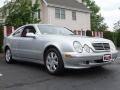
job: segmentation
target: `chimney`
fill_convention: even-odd
[[[82,3],[82,0],[76,0],[77,2]]]

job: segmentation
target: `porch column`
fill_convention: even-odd
[[[15,29],[12,25],[12,34],[15,30]]]
[[[8,36],[7,35],[7,28],[8,27],[4,26],[4,37]]]

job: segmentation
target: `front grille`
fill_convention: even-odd
[[[109,43],[94,43],[92,44],[96,51],[97,50],[110,50],[110,46]]]
[[[104,62],[102,58],[101,60],[94,60],[95,63],[103,63]]]

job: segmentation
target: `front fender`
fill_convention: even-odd
[[[57,48],[62,55],[61,43],[54,42],[51,42],[47,43],[44,47],[44,52],[46,48],[50,46],[53,46]]]
[[[63,52],[74,52],[73,48],[72,43],[68,42],[50,42],[46,44],[44,48],[46,49],[48,46],[54,46],[55,47],[60,51],[61,55],[65,53]]]

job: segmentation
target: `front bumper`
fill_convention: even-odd
[[[95,53],[86,53],[88,54],[84,53],[70,52],[65,52],[63,56],[64,67],[67,68],[78,69],[83,68],[87,68],[91,67],[100,66],[112,63],[117,57],[118,53],[118,51],[113,51],[115,52],[109,52]],[[111,54],[112,55],[112,59],[108,61],[104,61],[103,58],[103,56],[106,54]]]

